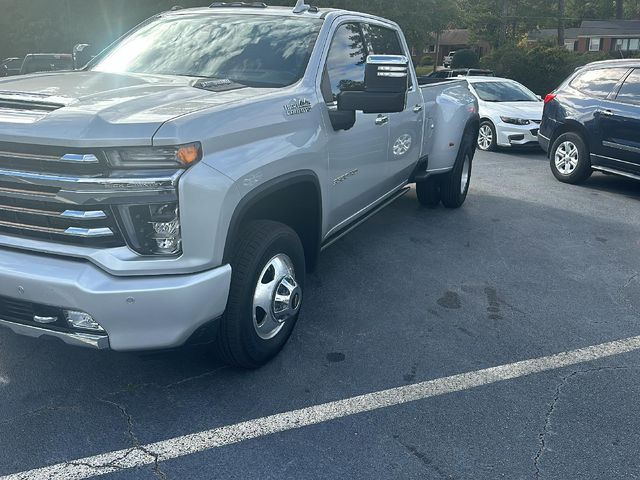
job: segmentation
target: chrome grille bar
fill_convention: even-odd
[[[0,221],[0,227],[4,227],[19,230],[57,235],[63,235],[84,238],[91,238],[113,236],[113,232],[109,227],[90,229],[75,227],[70,227],[66,229],[32,225],[1,220]]]
[[[16,152],[0,151],[0,158],[5,158],[19,160],[28,160],[50,162],[88,163],[96,164],[100,162],[94,154],[66,154],[61,156],[55,155],[31,154],[33,153]]]
[[[44,210],[40,209],[9,205],[0,204],[0,212],[3,211],[50,217],[65,218],[81,220],[95,220],[108,218],[105,212],[100,210],[86,211],[66,210],[61,212],[57,211]]]

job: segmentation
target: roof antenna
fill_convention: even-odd
[[[293,10],[293,13],[298,14],[303,13],[307,11],[311,8],[309,5],[305,4],[305,0],[297,0],[297,2]]]

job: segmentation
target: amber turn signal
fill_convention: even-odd
[[[195,163],[200,160],[201,153],[199,144],[191,144],[180,147],[175,157],[185,166],[189,166]]]

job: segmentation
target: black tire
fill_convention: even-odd
[[[261,220],[250,222],[242,231],[239,237],[230,262],[233,270],[227,309],[221,321],[216,342],[216,350],[221,360],[230,365],[250,369],[257,368],[265,364],[279,353],[289,338],[299,315],[299,306],[296,314],[284,322],[281,329],[270,339],[261,338],[254,323],[254,295],[261,275],[272,259],[283,254],[290,260],[295,271],[295,278],[302,292],[304,287],[305,269],[304,249],[298,236],[290,227],[277,222]]]
[[[591,166],[590,153],[587,145],[582,136],[576,133],[570,132],[561,135],[555,140],[549,154],[550,162],[550,167],[553,174],[560,182],[571,184],[579,184],[584,182],[592,175],[593,171]],[[566,149],[572,145],[576,148],[576,165],[574,166],[567,160],[568,156],[563,156],[561,152],[572,152]]]
[[[436,176],[431,176],[425,180],[416,183],[416,192],[419,203],[424,206],[430,208],[434,208],[438,206],[441,200],[440,183],[440,178]]]
[[[474,153],[473,142],[475,137],[471,131],[467,131],[463,138],[453,170],[447,174],[441,176],[441,185],[440,189],[441,195],[441,201],[446,208],[455,209],[460,208],[465,202],[470,186]]]
[[[477,146],[480,150],[485,151],[495,151],[497,148],[497,136],[496,129],[492,122],[488,120],[483,120],[480,125],[479,135],[477,141]],[[483,132],[487,128],[491,136],[490,141],[487,147],[487,143],[482,142],[483,136]]]

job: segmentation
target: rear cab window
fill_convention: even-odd
[[[570,86],[584,94],[592,97],[604,99],[608,97],[626,74],[630,70],[626,67],[618,67],[616,68],[606,68],[590,70],[580,73],[570,82]]]

